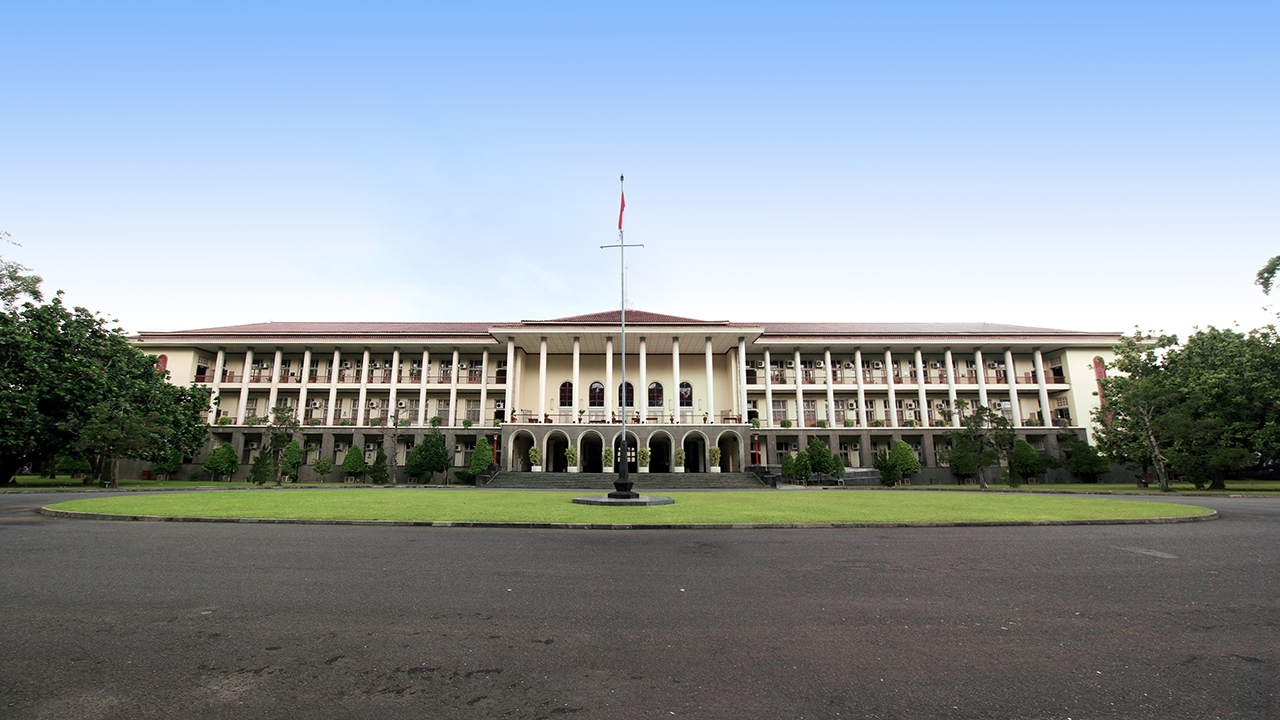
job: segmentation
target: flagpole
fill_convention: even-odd
[[[625,319],[626,301],[626,280],[625,247],[623,224],[623,213],[625,209],[625,176],[620,174],[620,187],[621,201],[618,227],[619,231],[618,245],[602,245],[601,248],[618,248],[620,252],[620,320],[622,379],[620,390],[620,402],[622,438],[620,452],[622,465],[619,479],[614,482],[615,492],[609,493],[608,498],[629,499],[640,497],[632,490],[633,484],[629,478],[628,441],[626,427],[626,329]],[[632,247],[643,247],[643,244],[633,244]]]

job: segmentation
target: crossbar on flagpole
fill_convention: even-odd
[[[621,358],[621,396],[622,438],[620,450],[622,464],[620,478],[615,484],[615,492],[608,495],[613,498],[635,498],[639,495],[632,491],[632,484],[629,478],[628,438],[626,428],[626,364],[625,360],[626,346],[626,327],[625,320],[626,300],[625,247],[644,247],[644,244],[626,244],[624,240],[623,222],[623,214],[625,210],[625,176],[620,174],[620,183],[621,199],[619,219],[619,240],[617,244],[601,245],[600,249],[615,248],[620,249],[620,287],[621,299],[620,310]]]

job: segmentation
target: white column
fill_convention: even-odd
[[[854,360],[857,383],[857,402],[858,408],[859,426],[865,428],[868,422],[866,412],[865,379],[862,364],[862,359],[861,348],[855,350]]]
[[[953,356],[950,348],[946,348],[944,361],[946,366],[946,373],[948,385],[948,406],[952,412],[951,421],[952,427],[960,428],[960,418],[958,412],[956,412],[957,394],[955,379],[955,369],[953,363]]]
[[[225,358],[226,352],[225,347],[219,347],[216,355],[213,379],[212,384],[212,393],[210,399],[209,424],[215,424],[217,417],[217,402],[221,396],[220,386],[225,365]]]
[[[793,349],[794,377],[796,393],[797,415],[796,427],[800,428],[804,427],[804,419],[802,369],[800,352],[798,347]]]
[[[390,414],[390,423],[397,423],[400,418],[399,409],[397,403],[397,387],[400,371],[400,349],[394,346],[393,350],[388,411]]]
[[[427,385],[430,375],[430,359],[429,350],[424,347],[422,355],[419,389],[419,404],[416,425],[421,427],[427,424]]]
[[[896,404],[896,397],[893,368],[893,361],[891,351],[887,346],[884,351],[884,356],[885,372],[888,394],[888,409],[887,413],[888,419],[887,425],[891,427],[898,427],[897,421]]]
[[[921,349],[918,347],[914,349],[914,359],[917,371],[917,391],[920,420],[922,426],[928,426],[928,404],[926,391],[925,376],[927,369],[923,361]]]
[[[515,409],[513,403],[513,399],[515,380],[515,349],[513,337],[508,337],[507,341],[506,360],[506,375],[504,405],[505,409],[504,414],[504,422],[508,420]]]
[[[335,417],[337,402],[337,375],[340,364],[340,348],[335,348],[333,354],[332,363],[329,368],[330,384],[328,404],[326,411],[326,425],[331,426],[335,424]]]
[[[673,423],[681,423],[680,388],[680,361],[679,338],[673,337],[672,361],[673,373],[672,401],[674,405]]]
[[[1015,368],[1012,357],[1011,348],[1006,347],[1004,350],[1004,355],[1006,367],[1006,379],[1008,383],[1009,400],[1011,404],[1013,418],[1012,422],[1014,427],[1022,427],[1020,407],[1017,394]]]
[[[738,345],[738,397],[739,399],[737,413],[739,415],[740,421],[744,423],[748,422],[747,418],[749,405],[746,381],[746,362],[747,364],[745,337],[740,335]]]
[[[647,359],[646,361],[647,353],[646,338],[642,335],[639,339],[639,391],[637,394],[640,396],[636,402],[639,402],[640,422],[644,424],[647,420],[648,404]]]
[[[572,398],[571,417],[576,421],[580,403],[580,337],[573,337],[573,344],[572,375]]]
[[[739,368],[741,361],[739,350],[737,346],[733,346],[726,355],[728,366],[730,373],[730,403],[729,414],[733,416],[741,416],[742,412],[739,407],[740,389],[738,384]]]
[[[452,361],[450,377],[451,378],[449,411],[448,416],[445,421],[450,428],[456,426],[458,401],[457,394],[459,379],[459,348],[454,347],[452,351]]]
[[[827,418],[828,426],[832,428],[836,427],[835,414],[835,409],[833,377],[831,362],[831,356],[830,347],[824,348],[824,359],[826,391]],[[835,452],[839,452],[839,447],[837,447]]]
[[[989,403],[986,386],[985,367],[981,348],[979,347],[974,349],[974,358],[977,369],[979,404],[984,407],[988,407]]]
[[[267,417],[274,421],[275,417],[274,409],[277,404],[279,383],[282,360],[282,348],[277,347],[274,354],[271,379],[268,402]]]
[[[616,397],[615,396],[618,391],[613,382],[614,370],[613,343],[612,337],[607,337],[605,349],[606,357],[605,402],[605,411],[606,419],[611,420],[614,418]]]
[[[515,375],[515,379],[516,385],[513,392],[516,403],[521,402],[523,385],[523,379],[526,361],[527,353],[521,351],[516,354],[517,371]]]
[[[764,359],[766,368],[765,381],[765,395],[766,405],[764,417],[764,427],[773,427],[772,414],[772,368],[769,348],[764,348]]]
[[[243,376],[239,401],[239,406],[237,410],[236,421],[236,425],[243,425],[246,417],[246,408],[248,400],[249,392],[248,374],[253,360],[253,349],[249,348],[246,352],[243,369]]]
[[[491,420],[486,418],[487,406],[488,383],[489,361],[489,352],[487,348],[482,351],[482,377],[480,391],[480,419],[478,427],[491,427]]]
[[[370,361],[370,348],[367,347],[363,349],[362,360],[359,370],[360,376],[360,381],[356,420],[357,427],[363,426],[366,415],[368,372]]]
[[[1035,348],[1033,351],[1034,367],[1038,383],[1039,400],[1041,408],[1042,422],[1043,426],[1047,427],[1052,425],[1052,420],[1046,383],[1042,356],[1040,348]]]
[[[705,341],[706,390],[707,404],[707,411],[706,416],[709,423],[716,423],[716,414],[714,404],[713,379],[713,350],[712,337],[708,336]]]
[[[301,369],[300,380],[300,386],[297,413],[297,420],[302,423],[305,416],[308,396],[308,390],[310,366],[312,350],[309,346],[304,349],[303,365]]]

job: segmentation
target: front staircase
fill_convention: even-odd
[[[634,483],[633,490],[639,492],[715,489],[759,489],[768,487],[752,473],[631,473],[628,478]],[[483,487],[490,488],[550,489],[604,491],[613,491],[617,473],[545,473],[500,471]]]

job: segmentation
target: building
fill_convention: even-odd
[[[300,418],[308,466],[322,455],[339,462],[353,444],[371,454],[379,444],[400,462],[435,422],[462,465],[480,437],[488,437],[502,470],[528,470],[530,447],[539,447],[545,472],[566,470],[565,449],[574,446],[583,472],[599,471],[604,446],[621,459],[621,416],[626,413],[631,469],[635,471],[635,447],[649,447],[653,473],[672,469],[677,449],[685,450],[687,472],[708,471],[710,447],[720,448],[719,467],[728,472],[778,462],[781,453],[803,449],[811,437],[821,437],[853,467],[871,467],[874,453],[901,438],[914,446],[925,468],[924,481],[950,481],[937,453],[960,417],[947,412],[958,400],[997,408],[1035,446],[1056,453],[1056,434],[1066,428],[1087,436],[1099,378],[1121,334],[1067,331],[993,324],[755,323],[698,320],[629,310],[625,354],[620,343],[618,310],[558,319],[495,323],[272,323],[140,334],[132,341],[170,371],[173,383],[207,385],[214,393],[211,443],[231,443],[246,464],[262,440],[262,427],[275,407],[288,407]]]

